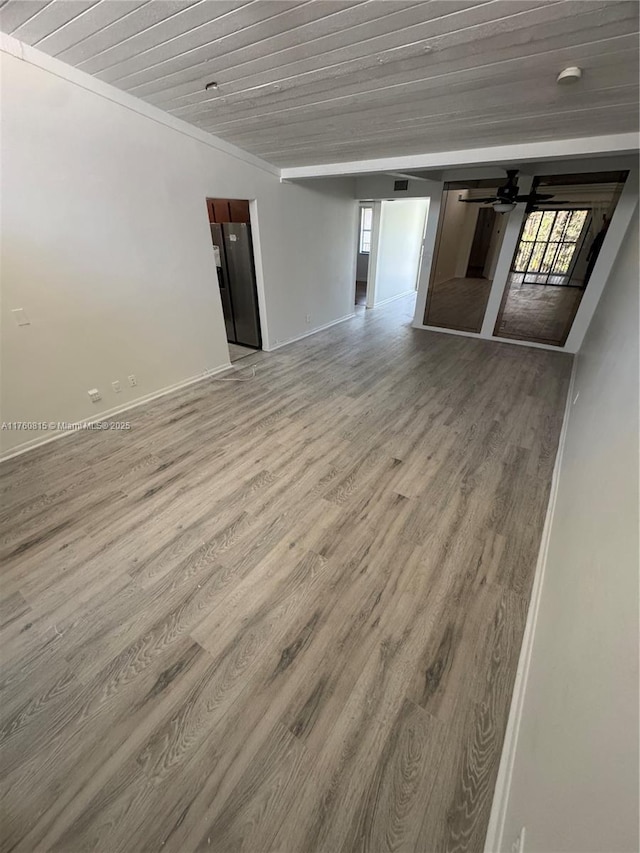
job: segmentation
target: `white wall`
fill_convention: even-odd
[[[434,284],[447,281],[465,273],[478,211],[476,205],[469,205],[459,201],[459,197],[466,197],[468,191],[456,189],[443,192],[444,215],[440,237],[436,248]]]
[[[269,327],[270,346],[274,347],[353,314],[353,304],[356,251],[354,236],[357,230],[358,206],[354,196],[354,183],[349,179],[290,184],[271,183],[263,198],[258,197],[258,208],[261,212],[260,231]],[[311,321],[306,322],[307,313]]]
[[[404,199],[382,202],[381,218],[374,289],[376,305],[385,302],[416,289],[425,222],[429,203],[427,199]]]
[[[357,214],[353,179],[333,179],[293,185],[281,183],[274,168],[31,48],[3,36],[3,46],[29,61],[2,51],[2,360],[2,421],[77,421],[96,416],[227,364],[228,354],[205,204],[206,196],[254,199],[258,217],[254,227],[264,344],[271,347],[349,315],[353,310],[354,237]],[[0,435],[4,452],[48,434],[4,431]],[[32,323],[18,328],[10,312],[23,307]],[[100,404],[91,404],[86,390],[96,387],[104,394]],[[126,376],[136,374],[138,387],[128,388]],[[110,387],[116,378],[124,388],[118,395]]]
[[[427,198],[439,198],[442,191],[442,184],[438,178],[430,179],[408,179],[408,190],[394,191],[394,184],[397,178],[391,175],[381,173],[356,177],[356,196],[363,201],[388,199]]]
[[[451,206],[456,206],[458,216],[462,216],[458,233],[454,230],[449,233],[449,239],[453,245],[452,249],[455,258],[454,277],[459,278],[465,278],[467,270],[476,228],[480,211],[480,204],[465,204],[457,201],[459,196],[468,197],[468,190],[458,190],[451,194]]]
[[[638,215],[637,208],[579,354],[573,395],[580,394],[570,413],[548,553],[501,849],[507,852],[522,826],[526,827],[525,853],[613,853],[638,851],[638,765],[638,579],[639,552],[638,541]]]
[[[506,227],[510,213],[496,215],[486,259],[483,274],[486,278],[493,280],[502,244],[506,230]]]

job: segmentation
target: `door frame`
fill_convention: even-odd
[[[405,199],[389,198],[380,198],[358,203],[373,207],[371,245],[367,281],[367,290],[366,309],[372,309],[376,307],[376,292],[377,276],[382,220],[382,201],[396,201]],[[430,260],[425,254],[432,201],[432,196],[426,195],[422,196],[412,196],[406,199],[411,201],[426,201],[425,220],[422,235],[415,282],[413,290],[417,293],[417,301],[420,297],[420,287],[425,266],[429,265]]]
[[[357,200],[357,206],[355,252],[353,275],[353,291],[351,303],[355,306],[357,280],[357,266],[360,243],[362,208],[372,208],[372,221],[371,242],[366,282],[366,294],[365,309],[373,308],[373,302],[375,282],[375,275],[372,276],[372,269],[377,262],[380,214],[381,202],[374,200]]]
[[[264,275],[259,223],[258,204],[257,199],[249,199],[249,209],[254,266],[255,273],[259,315],[260,337],[263,350],[268,350],[271,345],[268,329],[266,292]]]
[[[373,200],[372,205],[373,211],[372,222],[371,245],[367,278],[366,309],[373,309],[375,305],[376,282],[379,251],[379,246],[382,206],[382,200]]]
[[[209,202],[215,198],[226,198],[244,201],[248,201],[249,209],[249,222],[251,229],[251,239],[253,250],[253,259],[255,274],[258,305],[258,320],[262,350],[268,351],[270,347],[270,339],[268,330],[266,294],[262,252],[260,236],[258,203],[258,199],[239,199],[229,196],[215,196],[207,194],[205,198],[205,206],[207,214],[207,221],[210,222],[209,213]],[[215,277],[219,287],[217,268],[214,263]],[[217,295],[220,302],[220,309],[223,314],[219,291]],[[209,240],[211,240],[210,228],[208,230]]]

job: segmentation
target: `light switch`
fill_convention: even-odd
[[[18,326],[30,325],[30,321],[26,314],[25,310],[22,308],[18,308],[16,309],[12,309],[12,313],[16,322]]]

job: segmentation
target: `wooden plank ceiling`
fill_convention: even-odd
[[[282,167],[632,131],[638,128],[638,0],[351,0],[4,0],[0,8],[0,30]],[[572,86],[557,86],[556,75],[569,64],[584,68],[583,80]],[[218,89],[204,90],[209,81],[217,81]]]

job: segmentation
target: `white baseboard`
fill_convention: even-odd
[[[205,380],[217,374],[232,368],[232,364],[229,362],[221,366],[207,370],[201,374],[163,388],[120,406],[102,412],[98,415],[83,419],[74,423],[74,427],[95,423],[112,418],[117,415],[194,384]],[[31,440],[0,454],[0,462],[16,457],[36,448],[62,438],[77,434],[77,430],[69,429],[39,436]]]
[[[401,293],[383,300],[374,302],[373,308],[381,307],[399,299],[404,298],[411,295],[415,295],[417,291],[413,289]]]
[[[308,331],[298,336],[281,341],[279,341],[268,347],[263,347],[264,351],[271,352],[315,334],[336,325],[351,319],[356,316],[354,312],[350,314]]]
[[[549,547],[550,538],[558,491],[560,474],[571,408],[574,395],[574,387],[578,358],[574,357],[565,410],[553,472],[550,492],[524,632],[501,757],[484,849],[484,853],[502,853],[503,837],[524,702],[532,655],[536,627],[541,600]]]

